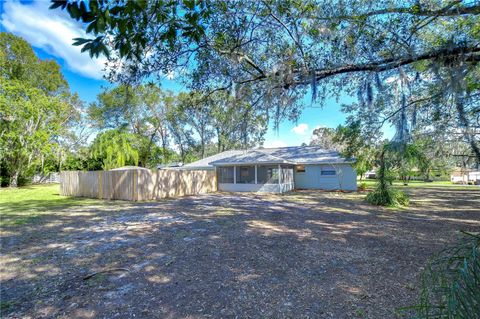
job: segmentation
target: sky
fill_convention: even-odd
[[[93,59],[86,53],[80,53],[80,47],[72,46],[73,38],[80,37],[85,37],[84,26],[69,17],[63,10],[49,10],[50,0],[26,1],[0,0],[0,31],[10,32],[23,38],[31,44],[37,55],[42,59],[54,59],[61,65],[62,71],[70,86],[72,92],[77,92],[82,100],[88,103],[95,101],[97,95],[105,87],[112,87],[110,83],[102,78],[104,58]],[[264,147],[276,147],[300,145],[304,143],[309,143],[313,130],[318,127],[335,127],[345,122],[346,115],[340,111],[340,104],[352,101],[352,97],[342,96],[338,102],[333,99],[328,100],[325,107],[319,108],[311,104],[309,96],[304,99],[305,108],[297,122],[286,121],[282,122],[278,129],[274,129],[273,124],[269,126],[265,139]],[[174,79],[165,79],[161,84],[161,88],[177,92],[185,88]]]

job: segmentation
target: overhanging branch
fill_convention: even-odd
[[[437,17],[442,16],[454,16],[465,15],[469,14],[476,15],[480,14],[480,5],[463,6],[461,0],[453,1],[444,7],[440,9],[436,10],[428,10],[416,5],[411,7],[404,7],[388,8],[377,10],[372,11],[361,14],[355,15],[348,15],[336,16],[321,18],[323,20],[329,20],[333,19],[342,20],[352,20],[363,19],[374,16],[389,14],[407,14],[419,16],[433,16]]]
[[[381,72],[390,70],[416,62],[435,59],[451,59],[464,55],[466,61],[472,61],[476,62],[480,60],[480,46],[466,47],[445,48],[417,55],[412,55],[399,58],[393,58],[362,64],[350,64],[324,69],[319,69],[315,70],[315,76],[317,80],[319,80],[340,74],[362,72]],[[311,79],[307,79],[299,78],[291,84],[296,85],[303,85],[311,83]]]

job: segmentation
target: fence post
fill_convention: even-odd
[[[132,183],[132,200],[135,201],[137,200],[137,195],[136,197],[137,191],[137,171],[135,170],[133,170]]]
[[[103,171],[98,171],[98,195],[99,199],[102,199],[103,195],[103,190],[102,179]]]

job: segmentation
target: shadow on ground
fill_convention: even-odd
[[[429,257],[455,239],[457,230],[477,230],[480,225],[480,192],[440,188],[411,189],[412,207],[405,210],[392,210],[374,207],[363,202],[362,195],[322,192],[294,192],[283,196],[265,195],[214,194],[144,203],[108,202],[99,206],[57,206],[40,205],[45,213],[31,223],[2,228],[1,274],[2,317],[67,318],[149,318],[254,317],[339,318],[364,317],[375,318],[394,317],[398,307],[412,304],[417,293],[418,276]],[[40,204],[26,202],[19,207],[18,211]],[[117,268],[122,270],[100,273],[86,280],[87,275]]]

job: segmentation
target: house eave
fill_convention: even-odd
[[[293,165],[325,165],[352,164],[356,162],[354,161],[343,161],[339,162],[325,161],[320,161],[316,162],[250,162],[228,163],[213,163],[210,165],[215,166],[231,166],[252,165],[276,165],[280,164]]]
[[[345,164],[353,164],[356,162],[354,161],[347,161],[335,162],[320,161],[316,162],[296,162],[295,165],[328,165]]]
[[[276,162],[248,162],[228,163],[212,163],[211,165],[216,167],[221,166],[233,166],[252,165],[295,165],[295,163],[291,162],[280,162],[274,161]]]
[[[213,170],[216,168],[213,166],[195,166],[185,167],[186,166],[177,169],[184,170]]]

